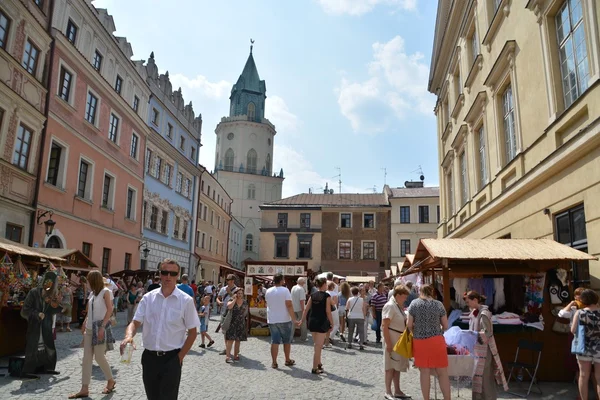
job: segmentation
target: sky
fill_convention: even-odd
[[[241,73],[249,53],[250,39],[255,40],[253,53],[260,78],[266,81],[267,95],[265,115],[276,127],[273,160],[274,171],[284,170],[283,198],[312,190],[319,193],[327,183],[337,194],[340,180],[343,193],[364,193],[381,192],[385,181],[390,187],[402,187],[407,180],[418,180],[422,169],[426,186],[439,186],[434,108],[435,96],[427,92],[437,2],[432,0],[261,0],[254,1],[161,0],[94,0],[96,8],[106,8],[114,18],[117,36],[125,36],[132,46],[135,60],[146,59],[153,50],[160,74],[168,70],[174,90],[181,86],[185,103],[192,101],[196,114],[201,113],[203,120],[200,162],[210,170],[214,169],[216,135],[214,130],[221,118],[228,115],[230,90]]]

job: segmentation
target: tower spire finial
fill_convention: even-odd
[[[253,46],[253,45],[255,42],[251,37],[250,41],[251,43],[250,50],[250,54],[252,54]]]

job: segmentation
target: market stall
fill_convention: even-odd
[[[494,332],[502,363],[513,360],[519,338],[543,343],[544,349],[538,379],[550,381],[571,381],[574,373],[568,373],[563,367],[568,356],[569,336],[556,326],[557,320],[552,311],[570,301],[572,288],[569,280],[571,263],[597,259],[592,256],[554,241],[545,239],[422,239],[418,244],[412,266],[403,272],[403,276],[417,274],[419,283],[430,283],[435,286],[447,310],[464,310],[463,293],[469,290],[475,290],[487,297],[487,304],[494,314]],[[465,328],[464,319],[461,324],[461,311],[450,313],[450,321],[457,317],[455,324]]]
[[[37,285],[37,277],[42,275],[48,267],[55,268],[52,263],[65,262],[63,258],[43,253],[38,249],[0,238],[0,357],[22,352],[25,348],[25,340],[27,328],[27,322],[20,314],[23,302],[29,290]]]

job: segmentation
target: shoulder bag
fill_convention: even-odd
[[[393,347],[393,351],[405,358],[409,359],[413,357],[413,334],[406,328],[399,339]]]
[[[96,321],[95,322],[93,318],[94,312],[94,303],[97,296],[93,296],[91,300],[92,304],[92,312],[91,316],[92,320],[92,346],[100,345],[101,344],[106,343],[106,351],[113,350],[114,346],[115,340],[112,334],[112,329],[110,324],[108,324],[104,327],[105,329],[105,334],[103,340],[98,340],[98,332],[103,323],[103,319]],[[104,295],[102,295],[102,300],[104,300]]]
[[[226,308],[226,314],[225,314],[221,323],[221,329],[225,332],[228,330],[231,325],[232,319],[232,313],[233,315],[232,309],[230,309]]]
[[[577,328],[575,333],[574,338],[571,344],[571,353],[577,355],[585,355],[585,332],[584,327],[581,323],[580,317],[580,311],[575,315],[578,316],[577,324]]]

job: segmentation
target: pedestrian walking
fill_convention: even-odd
[[[299,339],[302,343],[307,340],[308,331],[306,321],[301,319],[303,315],[306,301],[306,293],[305,288],[306,284],[306,280],[303,276],[297,279],[297,284],[292,288],[291,292],[293,309],[297,320],[302,320],[300,327],[301,334]]]
[[[134,314],[134,309],[136,305],[137,296],[136,289],[136,285],[132,283],[128,292],[127,293],[127,318],[128,324],[130,324],[133,318]]]
[[[116,382],[113,377],[111,368],[106,358],[105,353],[114,342],[111,329],[110,318],[112,315],[114,306],[111,295],[111,289],[105,287],[102,275],[99,271],[90,271],[86,277],[92,291],[89,298],[88,303],[87,315],[82,330],[84,351],[82,365],[82,385],[80,391],[75,394],[70,395],[68,399],[85,398],[89,396],[89,386],[91,379],[93,358],[94,358],[104,374],[107,384],[102,393],[103,394],[110,394],[115,390]]]
[[[181,284],[177,284],[177,288],[183,291],[191,297],[193,298],[195,297],[195,293],[193,288],[188,284],[189,280],[187,279],[189,279],[187,274],[183,274],[181,277]]]
[[[61,306],[62,308],[61,313],[57,314],[57,322],[60,326],[58,330],[59,332],[63,332],[63,328],[66,327],[67,333],[72,331],[70,326],[72,318],[73,293],[71,287],[67,282],[62,288],[62,299]]]
[[[346,308],[347,302],[350,297],[351,293],[350,286],[348,282],[342,282],[340,286],[340,290],[339,294],[338,305],[339,323],[340,337],[343,342],[346,342],[344,335],[346,327]]]
[[[211,347],[214,343],[211,337],[208,333],[208,328],[210,313],[210,295],[204,295],[201,300],[201,303],[199,311],[200,323],[201,343],[199,346],[200,348]],[[205,338],[209,341],[207,347],[205,344]]]
[[[235,361],[239,361],[240,341],[247,341],[247,333],[248,307],[244,299],[242,288],[237,287],[232,291],[233,297],[227,302],[227,313],[231,312],[231,322],[228,328],[225,332],[226,348],[226,362],[231,363]],[[233,346],[233,357],[231,357],[231,352]]]
[[[226,285],[221,288],[218,293],[216,303],[217,301],[217,313],[221,312],[221,322],[217,328],[216,333],[220,330],[223,320],[226,315],[224,308],[226,308],[227,304],[233,295],[233,291],[236,287],[235,282],[235,275],[229,274],[226,278]],[[226,350],[225,347],[218,355],[226,355]],[[224,344],[226,344],[226,340],[224,336]],[[226,333],[222,331],[223,335]]]
[[[374,321],[376,337],[376,343],[381,343],[381,334],[382,312],[384,306],[387,302],[387,296],[385,292],[385,286],[382,282],[377,285],[377,291],[371,298],[370,303],[372,314]]]
[[[147,291],[149,292],[156,289],[160,288],[160,279],[159,277],[155,277],[152,284],[148,286],[148,287]]]
[[[334,316],[331,310],[331,296],[326,292],[327,286],[327,280],[324,278],[317,278],[315,281],[315,286],[318,290],[310,295],[309,299],[302,316],[302,321],[306,321],[309,310],[310,314],[308,326],[313,338],[313,364],[311,372],[314,374],[322,374],[324,371],[321,357],[326,334],[331,331],[333,324]]]
[[[122,354],[127,344],[133,344],[133,339],[138,329],[143,325],[142,339],[144,350],[142,357],[143,381],[146,395],[149,400],[176,400],[178,396],[183,361],[194,342],[197,336],[197,328],[199,321],[193,298],[176,288],[176,282],[180,272],[180,266],[175,260],[167,259],[160,264],[161,288],[148,293],[144,295],[131,324],[127,327],[125,339],[120,344]]]
[[[599,297],[594,290],[586,289],[581,292],[578,302],[582,303],[583,309],[576,311],[572,322],[571,331],[576,337],[577,341],[583,341],[583,353],[576,356],[579,367],[579,378],[578,380],[579,394],[582,400],[588,400],[588,386],[592,368],[592,364],[594,364],[594,374],[597,382],[600,382],[600,308],[598,305]],[[578,330],[579,325],[583,326],[583,337],[579,337]]]
[[[352,341],[354,337],[355,329],[358,333],[359,341],[359,350],[364,350],[363,344],[365,341],[365,326],[364,322],[367,314],[367,305],[363,297],[360,296],[360,289],[354,286],[351,290],[352,297],[346,302],[347,310],[348,332],[348,343],[346,347],[348,349],[352,349]]]
[[[420,289],[420,297],[412,302],[408,310],[408,317],[407,328],[414,333],[413,347],[414,365],[420,369],[420,381],[423,398],[429,399],[430,389],[430,369],[435,369],[444,400],[450,400],[450,385],[448,371],[448,359],[443,331],[448,329],[448,321],[444,307],[440,301],[433,299],[434,291],[432,285],[423,285]]]
[[[339,315],[337,307],[339,300],[335,282],[329,280],[327,288],[327,292],[331,298],[331,311],[333,314],[333,325],[331,331],[326,334],[325,347],[331,348],[334,343],[333,337],[339,330]]]
[[[267,305],[267,323],[268,321],[271,337],[271,344],[272,368],[278,368],[277,358],[280,344],[283,344],[286,366],[293,366],[296,362],[290,358],[291,347],[291,343],[294,331],[294,327],[297,323],[292,304],[291,294],[287,287],[283,286],[285,282],[281,273],[277,273],[274,277],[274,286],[268,289],[266,293],[265,298]]]
[[[382,312],[382,330],[384,341],[384,350],[383,354],[384,360],[386,399],[407,399],[412,398],[402,391],[400,385],[400,373],[408,371],[409,365],[409,360],[393,351],[393,347],[399,339],[406,328],[407,318],[403,308],[404,303],[408,297],[409,291],[404,285],[397,285],[391,292],[392,296],[384,306]],[[394,391],[392,395],[392,382],[394,387]]]

